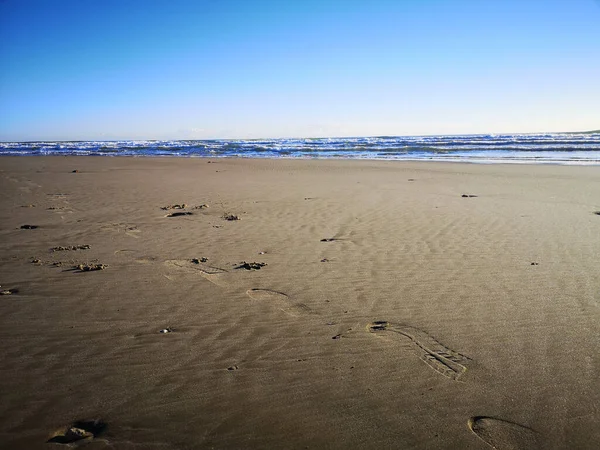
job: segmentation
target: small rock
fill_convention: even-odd
[[[229,367],[228,366],[227,370],[230,371],[238,370],[240,368],[236,365],[234,365]]]
[[[90,438],[94,438],[92,433],[80,428],[72,427],[65,432],[65,439],[69,442],[74,442],[80,440]]]
[[[166,334],[166,333],[170,333],[174,331],[171,327],[167,327],[167,328],[160,330],[159,333]]]
[[[75,445],[81,441],[90,441],[104,432],[107,428],[107,424],[101,420],[97,419],[95,420],[79,420],[74,422],[70,425],[62,428],[53,433],[49,439],[45,442],[53,443],[66,444],[69,448],[71,443]]]
[[[239,217],[239,216],[231,214],[224,214],[223,217],[224,220],[230,221],[234,221],[241,220]]]
[[[536,266],[540,264],[536,262],[531,262],[530,266],[531,264],[532,266],[535,265]]]
[[[71,173],[78,173],[79,172],[76,168],[74,171],[73,169]]]
[[[462,194],[461,197],[464,198],[474,198],[478,196],[476,195],[466,194]]]
[[[9,289],[5,290],[1,290],[0,292],[0,295],[10,295],[18,293],[18,290],[16,289]]]
[[[333,335],[332,339],[336,340],[341,338],[341,334],[338,334],[334,336]]]
[[[24,229],[35,229],[39,227],[36,225],[23,225],[19,228]]]

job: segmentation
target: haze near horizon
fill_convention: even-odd
[[[176,139],[412,135],[581,131],[597,129],[600,119],[600,6],[595,1],[433,1],[268,1],[107,1],[103,2],[8,0],[0,3],[0,57],[4,64],[0,76],[0,141],[53,140]]]

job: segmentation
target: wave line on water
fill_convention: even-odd
[[[78,141],[0,142],[0,155],[16,155],[20,156],[43,155],[137,156],[220,157],[268,158],[329,158],[395,160],[425,160],[446,161],[585,164],[600,164],[600,133],[553,133],[533,134],[410,136],[356,137],[348,138],[292,138],[270,139],[158,140]]]

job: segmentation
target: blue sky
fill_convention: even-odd
[[[596,0],[278,0],[2,0],[0,8],[0,140],[34,140],[232,138],[447,134],[586,130],[600,128],[600,2]]]

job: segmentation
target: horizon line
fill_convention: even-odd
[[[520,132],[501,132],[479,133],[445,134],[421,134],[409,135],[405,134],[393,135],[365,135],[343,136],[317,136],[293,137],[289,136],[285,137],[234,138],[178,138],[156,139],[146,139],[142,138],[136,139],[130,139],[126,138],[120,139],[92,139],[58,140],[46,139],[11,141],[0,140],[0,143],[32,143],[48,141],[49,142],[62,142],[66,143],[83,142],[108,142],[131,141],[147,141],[151,142],[170,141],[236,141],[240,140],[247,141],[296,139],[300,140],[305,139],[344,139],[367,138],[386,138],[409,137],[430,137],[453,136],[469,136],[502,135],[528,135],[551,134],[600,134],[600,129],[595,130],[577,131],[562,131],[558,132],[554,131]]]

